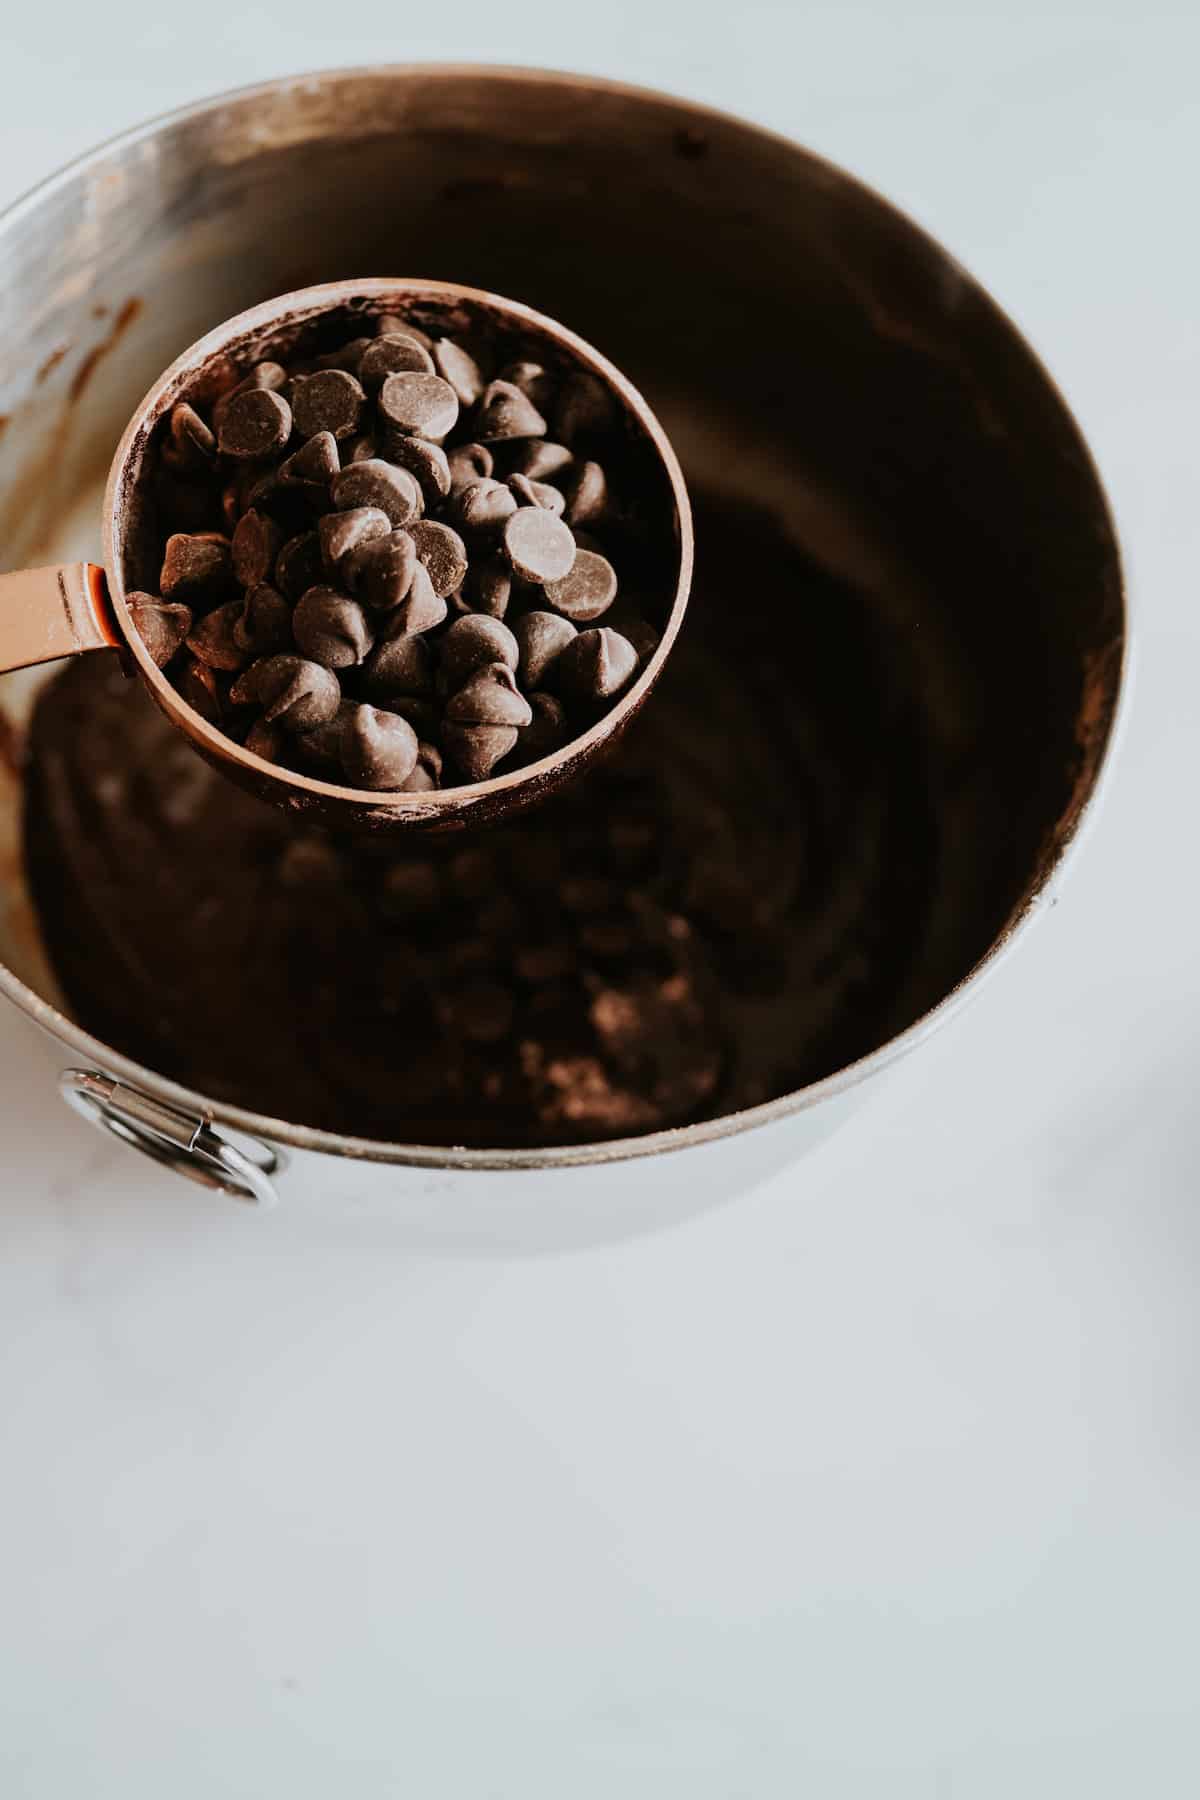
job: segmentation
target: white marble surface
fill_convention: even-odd
[[[773,1186],[683,1230],[625,1248],[525,1263],[369,1255],[279,1215],[250,1217],[161,1176],[65,1115],[52,1093],[49,1052],[7,1010],[0,1018],[0,1792],[6,1800],[299,1800],[411,1794],[426,1800],[664,1800],[1190,1796],[1200,1789],[1200,1357],[1197,1063],[1200,1039],[1193,778],[1199,746],[1197,429],[1197,15],[1185,5],[945,6],[635,4],[348,8],[317,0],[242,9],[114,0],[102,7],[23,8],[5,30],[0,200],[130,120],[210,90],[305,66],[435,54],[573,65],[671,87],[758,117],[863,173],[934,230],[1005,302],[1053,366],[1095,447],[1126,537],[1140,613],[1139,690],[1107,808],[1058,907],[966,1016],[899,1072],[861,1122]]]

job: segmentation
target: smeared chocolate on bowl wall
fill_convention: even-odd
[[[654,697],[613,758],[538,812],[493,830],[404,848],[300,832],[289,816],[233,790],[200,760],[108,658],[78,661],[45,689],[32,722],[25,837],[31,880],[56,972],[81,1023],[122,1051],[204,1094],[299,1123],[386,1140],[493,1147],[579,1143],[677,1125],[755,1104],[837,1070],[910,1022],[940,856],[928,743],[906,656],[865,599],[813,568],[767,515],[697,495],[698,573],[688,628]],[[758,544],[761,606],[733,606],[748,540]]]

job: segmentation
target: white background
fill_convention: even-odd
[[[0,110],[0,200],[141,116],[220,88],[317,65],[438,56],[573,66],[671,88],[755,117],[863,174],[934,231],[1011,310],[1063,383],[1109,481],[1131,561],[1140,626],[1139,686],[1110,800],[1057,909],[959,1022],[901,1069],[858,1123],[774,1185],[686,1229],[619,1249],[518,1264],[371,1254],[221,1205],[94,1137],[53,1098],[49,1055],[12,1014],[0,1016],[0,1792],[6,1800],[317,1800],[402,1795],[428,1800],[649,1800],[1194,1796],[1200,1788],[1200,1160],[1196,774],[1198,766],[1198,28],[1191,7],[711,4],[338,4],[317,0],[213,13],[199,0],[79,1],[9,13]]]

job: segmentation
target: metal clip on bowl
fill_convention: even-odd
[[[282,1167],[277,1152],[256,1140],[247,1152],[237,1148],[202,1118],[192,1117],[144,1093],[92,1071],[69,1067],[58,1078],[62,1098],[82,1117],[161,1164],[201,1184],[249,1204],[268,1209],[278,1204],[278,1194],[270,1177]]]

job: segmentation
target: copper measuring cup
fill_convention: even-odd
[[[189,347],[152,386],[127,425],[110,467],[103,508],[104,565],[79,562],[0,575],[0,672],[91,651],[116,649],[145,683],[156,703],[205,759],[250,792],[336,830],[456,829],[502,818],[564,786],[616,740],[641,708],[662,671],[686,609],[694,558],[691,513],[681,469],[665,433],[642,395],[605,357],[557,322],[516,302],[456,284],[397,278],[341,281],[290,292],[233,317]],[[608,713],[557,752],[528,766],[472,784],[413,794],[351,788],[281,768],[247,750],[193,710],[151,659],[131,618],[126,594],[156,584],[136,565],[147,556],[145,481],[170,411],[179,401],[203,394],[218,370],[232,362],[239,371],[266,357],[296,355],[320,322],[336,319],[349,339],[357,326],[391,311],[430,321],[447,334],[485,330],[507,342],[541,350],[553,363],[580,366],[597,375],[617,402],[621,432],[640,462],[670,537],[669,579],[661,596],[661,640],[636,679]]]

